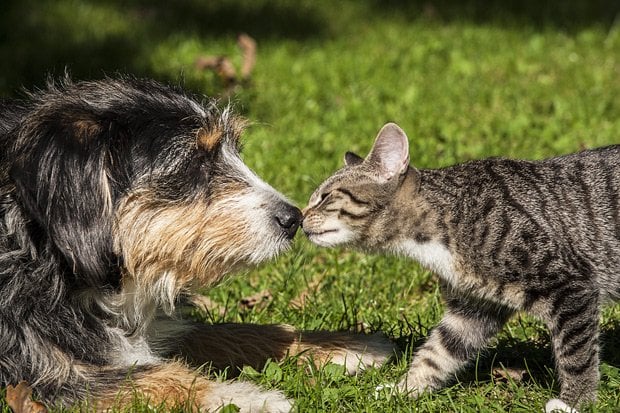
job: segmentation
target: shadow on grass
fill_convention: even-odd
[[[466,385],[478,382],[486,382],[498,379],[497,375],[493,375],[495,370],[504,368],[517,371],[527,371],[523,378],[523,382],[534,382],[545,387],[558,386],[555,377],[555,365],[549,336],[545,335],[535,342],[525,339],[508,337],[500,339],[495,346],[482,352],[479,358],[458,374],[459,381]],[[600,339],[601,345],[601,362],[620,369],[620,320],[614,320],[602,326]],[[406,357],[411,358],[412,352],[423,344],[427,338],[414,334],[400,337],[395,340],[397,346],[402,353],[397,358]]]
[[[60,74],[68,66],[75,78],[100,78],[106,72],[127,72],[140,76],[159,77],[176,75],[155,68],[149,57],[160,43],[176,36],[194,36],[204,41],[232,40],[239,32],[247,32],[260,42],[266,39],[319,39],[331,36],[348,26],[369,27],[376,18],[404,17],[411,19],[421,18],[437,24],[455,21],[496,24],[518,27],[552,27],[572,31],[593,25],[610,27],[619,19],[620,3],[616,0],[461,0],[370,0],[342,4],[340,8],[354,9],[355,22],[344,16],[334,2],[318,1],[223,0],[185,0],[177,1],[155,0],[4,0],[0,2],[0,95],[12,94],[23,85],[29,87],[43,85],[45,73]]]
[[[517,372],[524,370],[527,372],[522,379],[524,383],[535,383],[547,388],[553,387],[555,391],[559,391],[558,382],[555,370],[555,366],[549,338],[537,342],[533,342],[526,340],[517,340],[513,338],[507,338],[499,341],[496,347],[479,358],[477,366],[468,368],[458,376],[463,383],[473,383],[481,381],[506,380],[493,373],[495,370],[504,368],[513,370]],[[620,352],[618,346],[620,342],[620,321],[616,321],[601,328],[600,342],[602,343],[601,350],[601,363],[605,363],[615,367],[620,367]]]
[[[508,369],[517,372],[525,371],[521,380],[526,382],[532,381],[546,387],[551,386],[549,371],[554,372],[554,361],[549,341],[533,342],[525,340],[519,340],[512,338],[499,340],[496,346],[489,351],[480,355],[477,366],[473,366],[461,375],[461,380],[465,382],[490,381],[498,379],[496,371],[504,369]]]
[[[551,27],[571,32],[595,25],[599,25],[609,28],[620,20],[620,3],[616,0],[510,0],[372,0],[371,3],[376,13],[391,13],[405,16],[412,19],[421,17],[439,21],[464,21],[479,24],[499,24],[518,27],[531,27],[540,29]]]
[[[601,354],[601,360],[617,368],[620,368],[620,320],[612,320],[602,327],[600,340],[602,349]]]
[[[12,94],[23,85],[29,88],[43,85],[45,74],[61,75],[67,66],[75,78],[100,78],[106,73],[121,71],[140,76],[161,77],[161,71],[156,71],[148,57],[160,43],[176,36],[192,36],[208,41],[214,39],[233,41],[239,33],[246,32],[260,41],[269,38],[284,38],[301,39],[324,36],[328,31],[322,10],[307,3],[298,6],[295,2],[246,1],[240,0],[222,1],[110,0],[3,0],[0,5],[0,94]]]
[[[492,350],[480,357],[477,368],[477,380],[486,381],[497,379],[493,374],[494,369],[505,367],[509,369],[522,370],[528,370],[523,379],[526,382],[534,382],[549,388],[554,382],[557,387],[557,379],[555,379],[555,366],[549,336],[545,339],[538,342],[509,338],[501,339]],[[601,351],[601,362],[606,363],[615,367],[620,367],[620,352],[618,346],[620,342],[620,321],[616,321],[601,328],[600,340],[602,344]],[[476,367],[471,367],[460,377],[463,382],[476,382]],[[549,376],[550,371],[554,376]]]

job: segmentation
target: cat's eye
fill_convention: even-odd
[[[331,192],[324,192],[319,194],[315,194],[315,196],[313,196],[313,202],[311,199],[311,203],[312,207],[316,207],[324,203],[326,199],[327,199]]]

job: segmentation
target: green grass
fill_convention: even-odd
[[[100,77],[103,72],[123,71],[181,83],[199,93],[219,94],[223,88],[215,74],[197,70],[193,64],[200,55],[227,54],[240,64],[234,36],[243,30],[258,41],[258,59],[251,83],[231,96],[232,102],[252,123],[245,135],[244,160],[267,181],[303,207],[314,187],[340,165],[346,149],[366,153],[378,129],[387,121],[397,121],[411,137],[411,160],[417,167],[437,167],[471,159],[497,155],[535,159],[618,142],[620,130],[620,6],[612,0],[552,2],[516,1],[342,1],[203,1],[9,0],[0,5],[0,93],[12,96],[19,87],[41,85],[47,72],[61,73],[67,65],[77,78]],[[410,353],[412,343],[418,343],[441,317],[442,307],[435,277],[413,262],[340,250],[318,249],[299,236],[292,251],[270,264],[230,278],[207,294],[226,309],[225,314],[194,314],[209,321],[287,323],[302,329],[383,331]],[[317,370],[297,366],[294,362],[272,363],[262,372],[245,370],[242,376],[270,388],[279,388],[296,401],[300,411],[343,412],[538,412],[557,390],[546,328],[524,314],[510,322],[485,353],[455,380],[455,385],[416,400],[375,392],[376,385],[393,382],[406,371],[408,357],[358,377],[346,377],[335,365]],[[606,308],[602,318],[604,348],[598,404],[584,411],[618,412],[620,404],[620,306]],[[265,288],[271,291],[274,299],[260,309],[244,310],[237,302]],[[527,379],[518,383],[496,379],[490,372],[500,366],[528,370]],[[291,304],[305,290],[308,295],[303,309]],[[138,403],[135,410],[149,410]]]

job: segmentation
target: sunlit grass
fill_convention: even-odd
[[[0,46],[0,90],[7,95],[22,85],[40,84],[48,70],[61,74],[66,64],[78,78],[101,77],[102,70],[128,72],[185,84],[196,93],[222,93],[222,85],[216,74],[196,69],[196,59],[205,55],[229,55],[235,65],[241,64],[235,36],[245,30],[258,41],[258,61],[250,83],[225,98],[252,122],[245,134],[244,160],[267,181],[302,207],[317,184],[341,165],[345,150],[366,154],[378,129],[387,121],[397,121],[411,137],[411,163],[426,169],[493,155],[535,159],[618,142],[620,127],[620,30],[607,19],[593,20],[578,1],[558,8],[556,22],[552,10],[542,9],[543,16],[487,12],[468,1],[461,9],[457,3],[438,1],[434,10],[416,2],[391,2],[383,8],[372,2],[262,2],[60,1],[8,2]],[[526,412],[539,411],[557,390],[546,328],[523,314],[511,321],[486,351],[445,390],[413,400],[374,390],[379,385],[395,382],[406,370],[412,344],[419,343],[442,315],[442,306],[435,276],[414,263],[396,258],[317,248],[299,236],[292,250],[272,263],[229,278],[207,295],[225,311],[211,313],[195,312],[194,317],[210,322],[290,323],[300,329],[382,331],[397,342],[406,355],[391,365],[348,378],[334,365],[319,370],[290,361],[269,365],[261,372],[246,369],[241,378],[282,390],[296,401],[299,411],[349,412]],[[620,404],[620,306],[605,309],[602,322],[604,348],[599,401],[592,411],[615,412]],[[529,371],[522,382],[501,381],[491,373],[501,366]],[[240,300],[265,289],[273,296],[262,308],[247,309],[239,305]],[[565,26],[571,4],[585,17],[573,26]],[[136,410],[149,410],[137,403]]]

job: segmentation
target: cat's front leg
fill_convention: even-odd
[[[452,295],[447,297],[447,307],[444,316],[439,325],[434,328],[426,342],[414,353],[413,360],[405,377],[398,385],[399,390],[406,392],[416,398],[421,392],[439,389],[473,358],[502,327],[512,314],[512,310],[484,301],[470,301]]]
[[[599,314],[598,293],[586,287],[569,286],[555,296],[550,302],[550,316],[547,322],[550,330],[557,370],[560,382],[560,399],[574,407],[578,407],[581,403],[595,401],[599,379]]]

